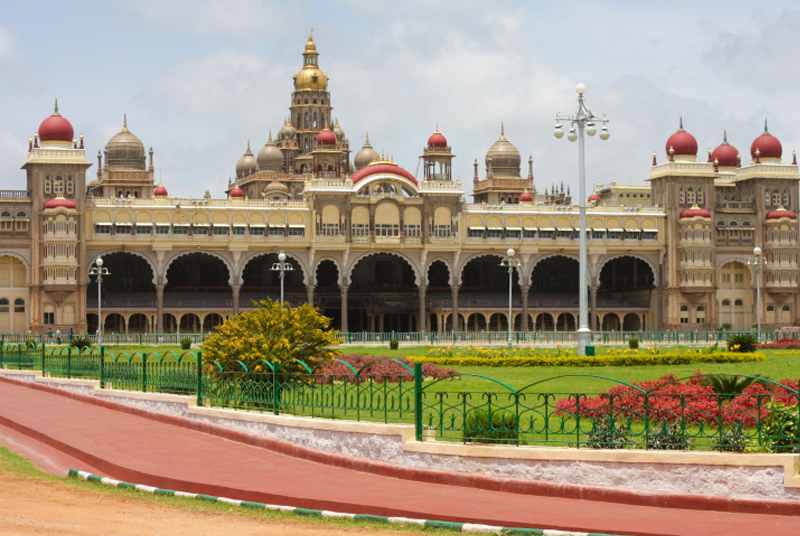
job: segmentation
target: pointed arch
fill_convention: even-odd
[[[367,251],[348,262],[346,269],[343,272],[343,283],[348,286],[352,283],[352,277],[354,269],[358,263],[362,260],[375,255],[384,254],[398,257],[405,261],[410,265],[415,277],[415,284],[419,289],[421,278],[421,276],[419,267],[407,254],[396,251]]]

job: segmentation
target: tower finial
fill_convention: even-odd
[[[439,133],[438,123],[438,119],[436,122],[436,133]]]
[[[269,129],[269,136],[268,141],[272,141],[271,129]]]
[[[365,144],[369,144],[370,143],[369,140],[369,136],[367,131],[366,133],[366,137]]]
[[[59,114],[58,106],[57,97],[55,99],[54,114]]]
[[[723,144],[728,144],[727,135],[727,133],[725,129],[724,131],[723,140]]]
[[[500,139],[505,139],[504,132],[504,123],[505,122],[501,121],[501,135]]]
[[[124,112],[123,130],[123,132],[128,132],[127,123],[127,114],[125,113]]]
[[[250,145],[250,141],[248,138],[247,147],[247,151],[250,152],[251,150]]]
[[[679,130],[682,131],[684,130],[682,119],[682,116],[679,116]]]
[[[765,117],[764,126],[764,134],[769,134],[768,129],[767,123],[767,119]]]

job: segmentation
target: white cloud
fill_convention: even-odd
[[[39,68],[18,49],[16,35],[0,23],[0,86],[6,86],[14,90],[37,88],[42,87],[42,77]]]

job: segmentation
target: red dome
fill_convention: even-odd
[[[756,150],[759,150],[759,159],[780,159],[782,155],[782,146],[779,140],[768,132],[767,125],[765,119],[765,126],[764,133],[753,141],[750,151],[752,159],[756,160]]]
[[[166,197],[168,194],[167,189],[160,184],[159,186],[154,189],[153,195],[157,197]]]
[[[679,130],[668,139],[666,145],[666,151],[668,158],[670,155],[670,149],[672,148],[674,156],[691,156],[696,157],[698,147],[697,142],[694,136],[684,130],[681,117]]]
[[[599,201],[601,200],[600,196],[595,193],[593,193],[589,196],[588,201],[590,202]]]
[[[319,133],[316,139],[318,144],[336,144],[337,140],[336,136],[333,132],[326,128]]]
[[[69,209],[76,209],[76,203],[68,199],[61,197],[57,197],[50,200],[44,205],[44,209],[53,209],[57,208],[62,207]]]
[[[232,198],[243,198],[245,195],[242,189],[237,186],[235,187],[234,187],[230,190],[229,195]]]
[[[381,164],[369,165],[356,172],[351,178],[353,184],[367,177],[375,174],[384,173],[399,175],[410,181],[415,185],[419,185],[413,174],[394,164]]]
[[[689,218],[696,217],[711,218],[710,212],[697,206],[692,207],[683,211],[680,216],[680,218]]]
[[[712,163],[717,160],[719,167],[739,167],[739,151],[733,146],[728,143],[726,133],[724,133],[723,143],[712,152],[711,159]]]
[[[767,220],[771,220],[783,218],[789,218],[797,221],[797,215],[793,212],[781,207],[781,208],[775,211],[770,212],[766,217]]]
[[[429,137],[428,142],[428,147],[434,147],[443,148],[447,146],[447,141],[445,137],[439,131],[437,126],[436,132]]]
[[[70,122],[58,113],[57,100],[53,114],[42,122],[38,130],[38,134],[40,141],[44,142],[57,141],[71,143],[74,138],[74,130]]]
[[[519,200],[522,202],[531,202],[533,199],[532,194],[528,193],[530,192],[525,191],[520,195]]]

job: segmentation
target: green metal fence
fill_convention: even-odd
[[[0,368],[38,370],[51,377],[98,379],[102,388],[195,395],[198,405],[326,418],[391,423],[414,423],[418,439],[431,438],[448,441],[604,448],[686,449],[741,451],[753,448],[778,452],[797,452],[800,436],[797,381],[782,384],[756,377],[713,375],[650,383],[647,388],[600,376],[584,375],[554,377],[517,389],[489,377],[469,375],[423,383],[421,362],[412,367],[388,358],[379,358],[358,369],[337,358],[338,371],[319,364],[309,364],[293,359],[282,363],[233,361],[223,365],[215,361],[203,362],[201,352],[130,354],[110,354],[104,347],[92,349],[47,348],[43,345],[0,345]],[[580,378],[608,381],[606,391],[574,392],[556,388]],[[377,374],[373,366],[390,363],[395,369]]]

